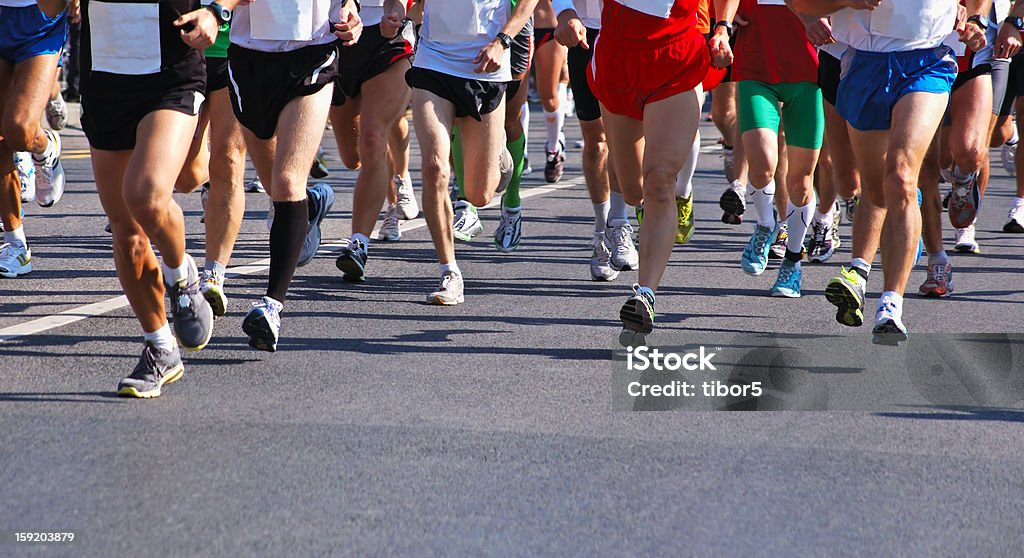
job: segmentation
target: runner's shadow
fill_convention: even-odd
[[[29,403],[50,402],[73,403],[114,403],[128,401],[119,397],[114,392],[106,391],[93,391],[91,392],[16,392],[0,393],[0,403],[12,403],[25,402]]]

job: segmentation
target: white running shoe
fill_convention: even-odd
[[[873,343],[884,345],[898,345],[899,343],[908,339],[908,331],[902,320],[902,309],[893,302],[880,302],[876,311],[873,333]]]
[[[18,242],[12,243],[6,243],[0,246],[0,277],[9,278],[13,278],[30,273],[32,271],[31,256],[31,251],[27,246]]]
[[[1001,148],[1001,158],[1003,167],[1009,176],[1014,177],[1016,176],[1015,160],[1016,149],[1018,144],[1016,142],[1012,144],[1005,142]]]
[[[973,224],[966,228],[956,229],[956,242],[954,247],[954,251],[960,253],[969,253],[980,254],[980,247],[975,238],[975,228]]]
[[[606,238],[606,242],[612,253],[610,261],[612,267],[618,270],[633,270],[638,269],[639,261],[639,256],[632,239],[633,231],[632,227],[627,221],[618,225],[607,227],[605,234]]]
[[[610,263],[611,257],[611,252],[605,242],[605,234],[601,232],[595,232],[591,244],[593,250],[590,262],[590,271],[592,279],[596,281],[611,281],[617,278],[619,271],[613,268]]]
[[[495,246],[499,251],[507,253],[516,249],[520,245],[521,235],[522,213],[521,208],[506,208],[502,204],[501,211],[501,221],[494,234],[494,242]]]
[[[377,236],[378,240],[394,242],[401,240],[401,233],[397,205],[389,205]]]
[[[399,175],[394,175],[393,180],[397,194],[397,213],[399,218],[403,220],[408,220],[415,219],[418,215],[420,211],[412,184],[410,179],[406,179]]]
[[[33,164],[31,154],[27,152],[16,152],[14,155],[14,160],[19,179],[21,193],[20,195],[22,203],[27,203],[36,199],[36,184],[35,165]]]
[[[462,200],[458,200],[454,205],[453,233],[456,240],[464,242],[470,241],[484,230],[479,218],[476,209],[468,201]]]
[[[45,134],[53,147],[53,151],[50,157],[40,161],[35,154],[31,155],[36,171],[36,202],[43,207],[51,207],[60,200],[63,195],[65,186],[65,177],[63,167],[60,160],[61,142],[59,135],[51,130],[44,130]]]
[[[427,300],[428,304],[437,305],[455,305],[464,302],[464,284],[462,275],[453,271],[447,271],[442,274],[438,289],[428,295]]]
[[[252,180],[251,180],[245,184],[244,189],[246,193],[265,193],[265,189],[259,177],[257,176]]]
[[[66,104],[60,92],[58,92],[57,97],[48,102],[45,109],[45,114],[47,122],[52,129],[58,131],[62,129],[66,126],[68,119],[68,112]]]
[[[1008,220],[1003,228],[1003,232],[1019,234],[1024,233],[1024,204],[1012,205],[1008,215]]]

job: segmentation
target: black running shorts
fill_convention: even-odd
[[[493,82],[474,80],[453,76],[429,69],[413,67],[406,74],[406,81],[410,87],[428,91],[454,104],[456,117],[470,117],[480,122],[483,116],[497,109],[501,102],[508,84],[504,82]]]
[[[82,96],[81,124],[91,147],[99,150],[116,151],[135,149],[137,129],[142,120],[149,114],[158,110],[172,110],[193,116],[198,114],[205,99],[203,80],[173,86],[165,90],[153,90],[143,86],[132,89],[98,91],[98,87],[91,87],[89,93]],[[122,85],[130,83],[131,76],[120,76]],[[141,76],[140,83],[144,83],[147,76]]]
[[[332,43],[324,45],[313,45],[286,52],[265,52],[247,49],[233,43],[229,48],[229,77],[231,85],[230,91],[233,109],[239,122],[261,140],[271,139],[275,134],[280,113],[288,103],[297,98],[314,94],[335,80],[338,74],[338,54],[336,45]]]
[[[820,50],[818,54],[819,58],[818,77],[818,84],[824,100],[833,106],[836,105],[839,84],[841,79],[841,61],[823,50]]]
[[[357,43],[350,46],[343,46],[338,42],[339,56],[339,74],[333,96],[332,105],[337,106],[343,105],[346,99],[359,97],[363,84],[384,72],[394,64],[409,58],[413,55],[413,43],[407,35],[412,33],[411,22],[407,22],[406,26],[401,29],[394,39],[386,39],[380,34],[380,24],[365,27]]]
[[[206,57],[207,76],[206,85],[206,96],[209,97],[212,92],[227,88],[229,84],[228,71],[228,62],[226,58],[218,58]]]
[[[585,49],[579,45],[568,50],[567,58],[570,84],[573,92],[577,117],[580,121],[593,121],[601,118],[600,103],[591,90],[587,78],[587,68],[591,61],[593,53],[592,48]],[[593,47],[598,36],[600,30],[587,28],[587,44]]]

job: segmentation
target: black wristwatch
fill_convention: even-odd
[[[203,7],[208,9],[213,13],[217,20],[219,25],[223,25],[230,22],[232,17],[232,11],[225,8],[215,1]]]
[[[509,49],[512,44],[512,38],[507,34],[500,32],[495,36],[501,43],[504,49]]]
[[[1012,16],[1009,16],[1003,21],[1013,26],[1018,32],[1024,31],[1024,18]]]
[[[721,27],[725,27],[727,31],[729,37],[733,36],[735,32],[734,26],[728,22],[723,20],[721,20],[716,22],[714,27],[713,32],[717,32],[717,28]]]
[[[982,19],[980,15],[973,15],[975,16],[970,16],[967,20],[968,23],[973,23],[977,25],[982,31],[987,31],[988,26]]]

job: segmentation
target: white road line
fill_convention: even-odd
[[[116,297],[63,311],[58,313],[0,329],[0,343],[17,338],[36,334],[75,323],[79,321],[109,313],[129,305],[125,295]],[[562,189],[583,185],[583,177],[577,177],[554,184],[525,189],[521,191],[520,197],[524,199],[548,194]],[[226,269],[226,276],[234,277],[262,272],[269,268],[270,258],[266,258]],[[422,217],[404,223],[402,227],[403,233],[427,226]],[[321,253],[335,251],[347,246],[347,242],[321,244]],[[500,196],[496,196],[485,208],[497,207],[500,203]],[[375,229],[370,235],[375,238],[379,229]]]

